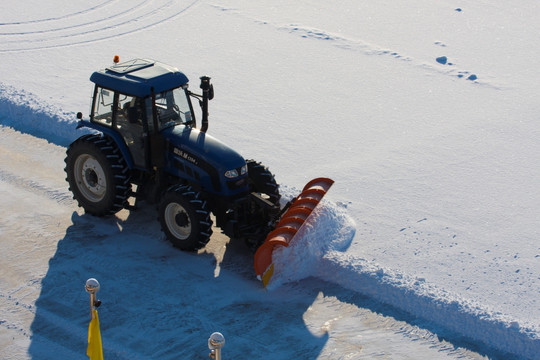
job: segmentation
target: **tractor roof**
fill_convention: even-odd
[[[136,59],[113,65],[107,68],[95,72],[91,75],[90,80],[100,86],[126,94],[141,97],[150,96],[153,87],[154,92],[158,93],[185,85],[188,81],[188,78],[176,68],[162,63],[147,59]]]

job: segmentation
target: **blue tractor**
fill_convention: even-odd
[[[188,77],[174,67],[149,59],[136,59],[119,63],[93,73],[89,79],[95,84],[89,120],[83,120],[81,113],[76,114],[79,120],[78,128],[85,127],[95,130],[75,140],[68,148],[65,169],[70,189],[78,203],[87,213],[97,216],[111,215],[123,209],[136,210],[139,201],[156,204],[162,229],[174,246],[183,250],[194,251],[204,247],[210,239],[214,218],[218,227],[230,238],[244,240],[254,251],[263,243],[267,234],[273,230],[280,215],[280,193],[273,174],[259,162],[245,159],[234,150],[207,133],[208,125],[208,103],[215,95],[209,77],[200,77],[201,95],[188,90]],[[196,119],[192,99],[199,103],[202,111],[200,127]]]

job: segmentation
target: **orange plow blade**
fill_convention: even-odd
[[[277,224],[275,230],[269,233],[264,242],[255,253],[254,263],[256,275],[263,283],[266,288],[272,276],[274,269],[272,258],[274,248],[281,246],[288,247],[291,242],[293,242],[296,234],[316,207],[332,185],[334,181],[328,178],[316,178],[307,183],[300,194],[290,204],[290,205]]]

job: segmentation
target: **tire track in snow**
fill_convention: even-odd
[[[43,197],[44,196],[62,205],[68,205],[73,203],[72,195],[66,191],[62,191],[55,189],[49,188],[35,181],[28,179],[23,178],[2,169],[0,169],[0,182],[4,182],[17,187],[21,189]]]
[[[147,2],[146,0],[136,5],[119,12],[102,18],[81,23],[77,22],[71,25],[56,27],[47,27],[43,29],[33,29],[33,27],[29,30],[23,30],[18,32],[14,31],[10,32],[0,32],[0,36],[12,36],[19,35],[38,34],[54,32],[76,28],[84,27],[90,25],[96,26],[101,23],[109,20],[113,20],[120,16],[127,14],[136,10]],[[35,41],[35,39],[29,39],[25,42],[30,42]],[[11,41],[11,43],[17,42],[19,41]],[[80,12],[79,13],[83,14],[87,12]],[[61,17],[57,19],[64,19]]]
[[[78,15],[83,15],[90,12],[100,8],[115,0],[108,0],[102,3],[101,3],[89,8],[85,9],[72,13],[56,17],[52,17],[40,19],[21,21],[0,23],[0,26],[11,25],[18,25],[36,23],[51,21],[57,20],[61,20],[72,17]]]
[[[416,325],[394,310],[382,304],[371,298],[361,296],[354,292],[350,292],[333,283],[321,283],[318,279],[312,278],[306,280],[303,285],[315,289],[321,289],[312,305],[306,311],[303,316],[307,326],[315,336],[322,336],[326,333],[330,334],[327,346],[340,348],[352,358],[367,359],[384,357],[386,351],[390,354],[399,352],[398,348],[404,345],[396,343],[395,339],[403,338],[411,342],[415,348],[420,350],[423,354],[414,354],[420,359],[436,357],[438,358],[479,359],[480,355],[439,337],[439,334],[432,332]],[[423,350],[429,348],[434,353],[430,354]],[[409,353],[415,353],[415,349],[410,348]],[[351,354],[362,354],[356,357]],[[333,315],[332,319],[326,320]]]
[[[65,149],[59,148],[54,156],[59,156],[53,160],[52,154],[46,150],[44,142],[30,141],[26,138],[27,135],[18,133],[14,130],[24,131],[25,126],[31,128],[33,123],[38,123],[47,130],[42,138],[48,139],[55,136],[54,129],[60,127],[56,124],[63,122],[62,116],[58,116],[54,111],[58,109],[48,109],[45,104],[25,92],[12,92],[10,88],[4,88],[0,82],[0,138],[2,142],[0,146],[0,155],[4,161],[0,162],[0,185],[4,183],[40,197],[48,199],[61,205],[69,205],[73,204],[72,196],[68,189],[67,183],[54,180],[47,175],[49,170],[61,171],[64,165],[61,159],[65,156]],[[1,94],[4,90],[15,98],[3,98]],[[24,175],[18,174],[18,169],[25,169]],[[62,170],[59,180],[65,177]],[[15,166],[10,166],[10,162]],[[11,128],[12,124],[15,130]]]
[[[131,3],[127,9],[124,2],[118,1],[111,1],[67,15],[60,17],[41,20],[27,21],[0,24],[0,53],[17,52],[48,49],[78,45],[96,42],[119,37],[138,32],[174,19],[196,4],[199,0],[193,0],[186,3],[173,0],[145,0],[136,4]],[[35,29],[36,23],[46,25],[41,29]],[[63,20],[61,26],[54,24],[59,20]],[[104,12],[115,14],[103,17]]]

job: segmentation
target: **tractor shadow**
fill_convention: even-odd
[[[58,358],[85,359],[90,311],[89,296],[83,288],[87,279],[96,278],[102,285],[96,297],[103,302],[98,310],[104,355],[106,359],[207,359],[209,352],[207,345],[208,336],[217,330],[227,339],[222,355],[231,358],[317,358],[327,341],[327,336],[315,336],[307,329],[302,316],[313,300],[291,293],[286,289],[267,293],[253,274],[252,255],[244,245],[231,242],[216,229],[209,246],[197,253],[185,253],[174,248],[164,238],[157,220],[157,213],[153,207],[147,206],[132,212],[122,211],[116,217],[98,218],[73,212],[70,226],[66,229],[64,237],[58,241],[56,252],[50,260],[47,272],[41,281],[41,292],[35,304],[35,316],[31,326],[31,342],[28,352],[31,359],[54,359]]]
[[[310,277],[295,283],[289,283],[268,292],[254,276],[253,255],[243,243],[225,238],[216,228],[208,246],[197,253],[182,252],[174,248],[165,240],[158,223],[155,209],[146,207],[134,212],[122,212],[116,217],[100,218],[74,213],[62,239],[58,241],[56,252],[50,260],[47,272],[41,280],[41,292],[35,304],[35,316],[31,328],[32,337],[28,353],[31,359],[86,359],[87,334],[90,317],[89,296],[84,289],[85,280],[92,277],[98,279],[102,287],[96,296],[102,301],[99,313],[104,355],[106,359],[208,359],[207,338],[217,330],[227,338],[222,356],[241,359],[254,358],[261,359],[324,358],[323,349],[337,345],[334,330],[325,328],[325,324],[337,315],[345,317],[339,308],[333,312],[317,311],[325,299],[330,298],[368,312],[431,331],[453,346],[471,350],[495,358],[506,358],[450,334],[445,334],[411,315],[334,284]],[[354,353],[341,348],[340,353],[361,355],[364,344],[358,343]],[[355,332],[362,330],[356,325],[349,332],[358,338]]]

